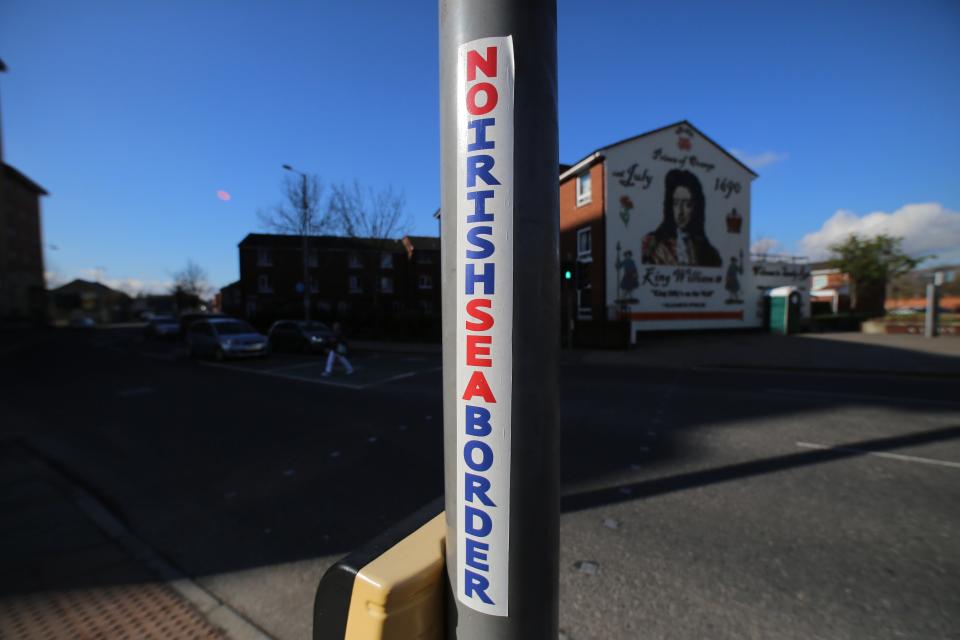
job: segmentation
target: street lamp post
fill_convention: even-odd
[[[302,243],[303,288],[304,302],[304,319],[308,324],[311,320],[310,283],[309,283],[308,260],[308,217],[309,213],[307,175],[297,170],[288,164],[282,164],[283,169],[299,175],[301,179],[300,207],[300,219],[299,219]]]

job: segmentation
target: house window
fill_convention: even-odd
[[[430,300],[420,300],[419,303],[422,312],[428,315],[433,313],[433,302]]]
[[[577,256],[579,261],[592,260],[592,233],[590,227],[586,228],[580,229],[577,232]]]
[[[592,202],[591,181],[591,177],[588,169],[587,171],[577,176],[576,182],[577,207]]]
[[[273,266],[272,257],[271,252],[267,249],[258,249],[258,255],[257,266]]]
[[[392,269],[394,265],[393,262],[393,253],[383,252],[380,257],[380,269]]]
[[[425,290],[429,290],[433,288],[433,283],[432,276],[423,274],[418,276],[418,289]]]
[[[363,263],[360,255],[356,252],[350,252],[348,260],[349,268],[354,268],[358,269],[363,267]]]
[[[308,266],[314,268],[319,267],[319,254],[317,250],[310,250],[308,253]]]
[[[592,319],[593,298],[592,293],[592,260],[578,260],[577,269],[577,316],[581,319]]]
[[[416,262],[419,264],[433,264],[433,254],[423,251],[417,251],[416,254]]]
[[[349,275],[349,292],[355,294],[362,293],[363,291],[359,276],[355,275]]]
[[[578,308],[578,319],[592,319],[592,287],[588,286],[588,287],[577,290]]]
[[[316,278],[311,276],[309,280],[310,289],[311,293],[316,293],[319,291],[319,287],[318,282]]]
[[[266,274],[260,274],[258,278],[258,292],[263,293],[272,293],[273,290],[269,280],[269,276]]]
[[[350,312],[351,308],[350,302],[340,300],[337,304],[337,311],[338,315],[344,315]]]
[[[393,293],[393,276],[381,276],[379,281],[380,283],[380,291],[384,293]]]

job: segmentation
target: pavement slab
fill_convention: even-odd
[[[237,626],[238,615],[225,615],[222,606],[202,611],[184,595],[188,588],[163,579],[145,562],[151,553],[114,534],[124,530],[117,522],[97,522],[96,512],[106,513],[92,498],[11,439],[0,439],[0,640],[75,640],[81,638],[135,638],[139,640],[227,640],[231,638],[268,638],[240,625],[237,633],[229,634],[224,630]]]

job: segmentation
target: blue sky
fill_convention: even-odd
[[[437,2],[176,0],[100,1],[3,0],[0,4],[0,56],[10,69],[0,77],[5,159],[51,191],[43,206],[47,267],[61,281],[98,273],[105,282],[159,288],[191,258],[205,268],[217,288],[238,277],[237,243],[249,232],[261,230],[255,212],[278,201],[283,162],[320,175],[326,183],[356,179],[375,188],[403,188],[415,234],[433,234],[439,196]],[[561,160],[569,163],[606,144],[686,118],[761,174],[754,184],[752,236],[785,251],[814,253],[842,231],[891,230],[907,237],[910,250],[960,258],[960,4],[952,0],[861,3],[558,2]],[[216,198],[220,189],[232,194],[229,203]]]

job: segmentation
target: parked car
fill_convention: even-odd
[[[222,318],[225,319],[236,319],[231,316],[217,313],[189,312],[180,315],[179,319],[180,329],[180,334],[186,339],[188,332],[188,327],[196,321],[201,320]]]
[[[272,351],[290,351],[304,353],[323,352],[336,342],[335,332],[328,326],[323,323],[315,321],[308,322],[301,320],[282,320],[274,323],[268,333],[269,344]]]
[[[175,317],[167,315],[152,315],[147,321],[144,331],[144,335],[149,338],[158,338],[173,337],[179,335],[181,330],[179,321]]]
[[[209,318],[193,322],[188,328],[187,341],[190,354],[194,357],[212,357],[219,362],[229,358],[266,356],[268,352],[268,342],[266,337],[244,321],[231,318]]]
[[[87,316],[75,316],[70,319],[70,326],[76,328],[93,328],[96,324],[93,318]]]

